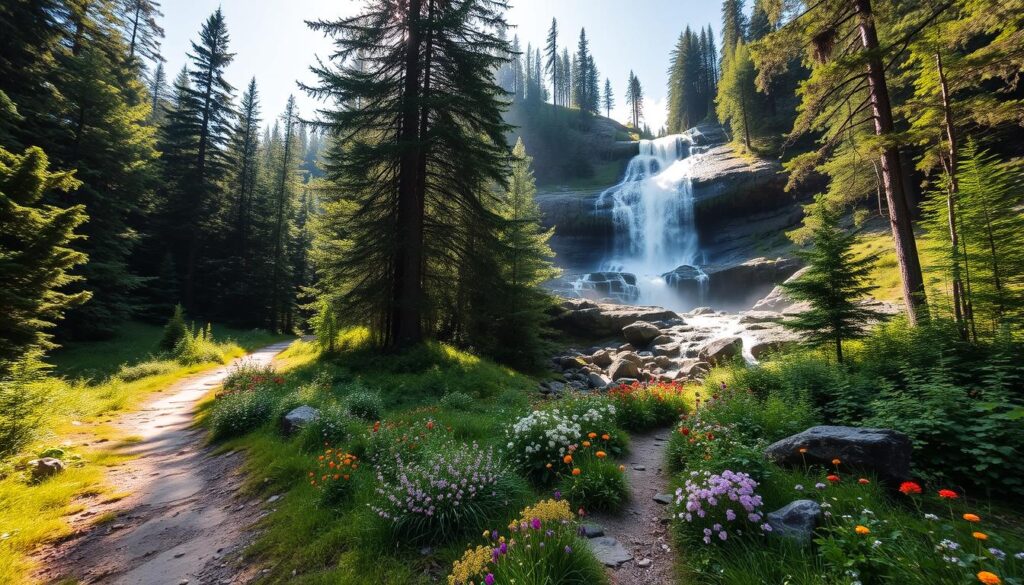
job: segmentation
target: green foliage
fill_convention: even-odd
[[[468,411],[472,409],[474,405],[474,399],[466,393],[456,391],[447,393],[442,397],[439,403],[442,408],[447,410]]]
[[[271,421],[278,402],[277,397],[273,392],[266,388],[261,387],[256,389],[230,393],[217,398],[212,409],[210,420],[211,434],[215,440],[222,440],[246,434]]]
[[[340,332],[337,316],[333,308],[329,303],[320,300],[318,312],[311,321],[311,324],[318,344],[322,351],[329,352],[333,352]]]
[[[71,247],[82,237],[74,232],[87,218],[83,206],[61,208],[43,203],[43,198],[53,191],[71,191],[80,184],[70,172],[51,173],[46,153],[37,147],[30,148],[22,155],[16,155],[0,147],[0,234],[4,235],[0,243],[0,282],[4,283],[0,299],[0,314],[4,315],[0,328],[0,380],[4,379],[30,355],[53,346],[46,331],[54,326],[67,309],[82,304],[91,297],[84,291],[69,293],[66,288],[82,279],[69,273],[86,260],[86,256]]]
[[[27,446],[35,436],[39,422],[43,414],[42,410],[49,397],[46,384],[40,384],[38,371],[34,371],[36,367],[31,360],[22,360],[0,380],[0,462],[17,453]]]
[[[376,421],[381,419],[384,407],[383,402],[379,393],[359,388],[358,388],[348,394],[345,400],[348,415],[368,421]]]
[[[702,29],[698,35],[688,27],[680,36],[670,56],[668,91],[668,109],[667,132],[672,133],[681,133],[696,125],[707,117],[713,108],[714,95],[717,82],[716,65],[717,58],[713,40],[709,36],[709,30]]]
[[[320,416],[301,429],[299,438],[300,444],[309,452],[319,452],[325,447],[332,447],[344,444],[365,429],[365,424],[351,416],[344,404],[332,403],[320,408]]]
[[[594,454],[596,448],[588,448],[577,452],[573,463],[580,473],[575,476],[571,471],[563,474],[559,484],[559,489],[564,497],[570,501],[574,509],[582,508],[588,512],[617,512],[623,508],[629,499],[629,487],[623,471],[619,469],[619,464],[606,458],[597,458]]]
[[[493,573],[497,583],[515,583],[525,585],[541,585],[557,583],[561,585],[601,585],[608,582],[608,578],[603,567],[583,541],[573,535],[570,530],[558,529],[549,537],[546,533],[547,527],[542,526],[540,530],[535,532],[531,537],[543,542],[544,546],[523,541],[509,548],[509,552],[494,567]]]
[[[683,384],[659,382],[616,386],[608,391],[608,398],[614,407],[617,426],[626,430],[635,432],[671,426],[690,408]]]
[[[190,326],[186,332],[185,336],[180,339],[174,348],[173,355],[178,362],[184,365],[192,365],[211,362],[222,363],[226,360],[223,349],[213,338],[212,325],[208,324],[205,329],[201,327],[193,332]]]
[[[859,306],[857,302],[873,289],[864,283],[874,259],[868,257],[857,259],[851,251],[857,240],[855,236],[839,227],[839,214],[819,203],[817,212],[821,220],[813,232],[813,244],[810,250],[801,251],[800,255],[808,264],[807,271],[797,279],[783,284],[786,294],[795,300],[810,302],[810,309],[782,322],[785,327],[804,333],[809,341],[816,344],[830,343],[834,345],[838,362],[843,363],[843,341],[862,336],[869,319],[877,316],[874,312]]]
[[[173,351],[177,346],[189,333],[188,327],[185,320],[184,309],[180,304],[176,304],[172,315],[164,327],[163,334],[158,345],[159,349],[166,351]]]
[[[748,152],[752,150],[752,135],[756,134],[757,122],[760,117],[755,109],[755,99],[756,88],[754,84],[755,72],[747,45],[741,41],[736,44],[728,58],[723,61],[722,77],[719,83],[716,102],[718,118],[732,129],[736,142],[741,141]]]
[[[119,380],[126,382],[131,382],[143,379],[148,377],[162,375],[170,373],[179,368],[180,364],[171,360],[156,360],[154,359],[140,362],[132,365],[122,364],[118,369],[114,376]]]

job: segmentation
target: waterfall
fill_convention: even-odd
[[[678,305],[677,293],[661,275],[684,265],[693,266],[702,291],[706,288],[707,277],[699,267],[698,260],[702,261],[695,223],[692,181],[692,167],[701,158],[688,134],[641,141],[638,154],[628,164],[625,175],[621,182],[605,191],[598,197],[597,206],[602,209],[611,208],[615,231],[612,252],[602,266],[602,272],[620,272],[635,275],[638,291],[634,300],[643,304]]]

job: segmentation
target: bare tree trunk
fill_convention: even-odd
[[[397,212],[398,240],[394,280],[392,317],[388,345],[404,347],[416,344],[422,340],[423,285],[422,280],[423,254],[423,223],[421,194],[417,177],[420,149],[418,145],[421,50],[421,0],[407,0],[404,4],[407,9],[407,30],[402,117],[398,140],[402,148],[399,170],[399,188]]]
[[[959,245],[956,212],[956,205],[959,192],[957,172],[958,170],[957,141],[947,83],[944,71],[941,53],[937,51],[935,56],[938,76],[941,92],[944,116],[944,121],[948,144],[948,153],[944,160],[949,183],[947,193],[947,219],[949,226],[950,240],[952,257],[952,288],[955,320],[962,339],[967,339],[967,331],[964,320],[963,300],[964,292],[960,268]]]
[[[895,250],[903,284],[903,294],[909,322],[915,326],[920,318],[926,317],[927,308],[924,282],[903,181],[903,176],[899,150],[895,145],[888,144],[883,147],[881,155],[881,168]],[[870,97],[873,111],[876,136],[887,136],[895,132],[890,98],[886,80],[884,66],[878,53],[879,43],[869,0],[853,0],[854,8],[858,16],[858,25],[863,46],[869,55],[867,67]]]

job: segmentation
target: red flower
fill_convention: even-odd
[[[945,499],[954,499],[958,498],[958,494],[954,491],[946,489],[938,490],[939,497]]]
[[[870,483],[870,482],[868,479],[864,478],[860,478],[858,481],[858,483],[862,485],[866,485]]]
[[[827,476],[827,480],[830,482],[835,483],[840,481],[840,477],[836,475],[832,474]]]
[[[922,489],[920,485],[914,482],[908,481],[902,483],[899,488],[899,491],[905,495],[909,495],[918,494],[922,493]]]
[[[687,436],[690,434],[690,430],[688,427],[684,427],[680,429],[680,433],[685,436]]]

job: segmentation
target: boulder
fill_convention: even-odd
[[[837,458],[841,461],[840,469],[848,468],[873,473],[886,482],[893,483],[908,479],[910,475],[912,445],[908,436],[896,430],[823,425],[814,427],[770,445],[764,452],[767,458],[783,466],[801,466],[807,464],[819,464],[830,467],[832,460]]]
[[[785,292],[782,286],[780,285],[775,287],[763,298],[757,301],[753,306],[753,310],[758,311],[769,311],[780,312],[790,307],[794,302]],[[810,267],[805,267],[798,270],[787,278],[785,282],[791,282],[803,276]]]
[[[637,285],[637,278],[635,274],[620,272],[596,272],[584,275],[577,283],[577,292],[585,298],[596,299],[610,297],[620,302],[628,303],[636,300],[640,294]]]
[[[672,337],[668,335],[661,334],[659,335],[651,341],[651,345],[662,345],[670,343],[674,340]]]
[[[624,563],[631,561],[633,557],[616,539],[605,536],[592,538],[586,541],[590,546],[592,551],[597,559],[606,566],[616,568]]]
[[[557,395],[563,392],[567,385],[561,382],[552,380],[543,382],[540,385],[540,393],[546,395]]]
[[[715,312],[713,308],[704,306],[706,307],[698,307],[690,311],[687,315],[693,316],[697,316],[709,314],[713,314]]]
[[[795,260],[783,258],[772,259],[764,258],[755,258],[738,264],[716,264],[697,267],[684,265],[662,275],[666,282],[686,298],[696,299],[713,298],[717,308],[729,308],[733,309],[749,307],[796,272],[800,266]]]
[[[792,539],[802,544],[809,544],[813,537],[813,533],[822,515],[821,507],[816,501],[803,499],[791,502],[782,508],[767,515],[767,521],[772,529],[771,535]]]
[[[680,343],[669,343],[662,345],[657,345],[653,347],[653,353],[657,356],[663,356],[674,357],[680,354]]]
[[[617,381],[623,378],[640,378],[640,373],[639,364],[629,360],[620,357],[614,361],[608,370],[608,374],[611,379]]]
[[[711,366],[706,362],[698,360],[691,360],[681,365],[680,372],[684,377],[694,378],[701,377],[707,374],[710,370]]]
[[[52,457],[43,457],[28,462],[32,478],[37,481],[49,478],[61,472],[65,469],[65,464],[59,459]]]
[[[723,365],[742,353],[743,343],[741,337],[726,337],[714,340],[705,345],[699,350],[698,354],[701,359],[713,365]]]
[[[643,321],[638,321],[624,327],[623,326],[622,333],[626,340],[635,347],[645,347],[661,335],[660,330],[653,324]]]
[[[599,389],[604,389],[611,383],[611,379],[603,374],[595,373],[589,373],[589,382],[590,386]]]
[[[284,434],[289,435],[293,434],[320,417],[320,411],[308,405],[302,405],[292,410],[283,416],[281,422],[281,427]]]
[[[595,538],[604,536],[604,530],[602,526],[596,523],[590,522],[585,522],[580,525],[580,534],[586,538]]]
[[[620,335],[623,327],[638,321],[672,321],[680,318],[677,313],[660,307],[629,306],[610,304],[602,304],[580,299],[573,299],[562,302],[551,322],[552,326],[575,337],[608,338]]]
[[[612,353],[605,349],[601,349],[593,353],[592,360],[594,364],[602,368],[607,368],[613,361]]]
[[[613,361],[618,360],[623,360],[628,361],[635,364],[639,366],[643,364],[644,360],[641,356],[636,353],[632,352],[623,352],[616,355]]]
[[[660,355],[655,357],[654,362],[657,366],[664,369],[668,369],[672,367],[674,363],[670,357]]]
[[[743,312],[738,322],[740,324],[765,323],[774,322],[778,322],[783,319],[783,315],[779,312],[758,310],[757,310]]]

